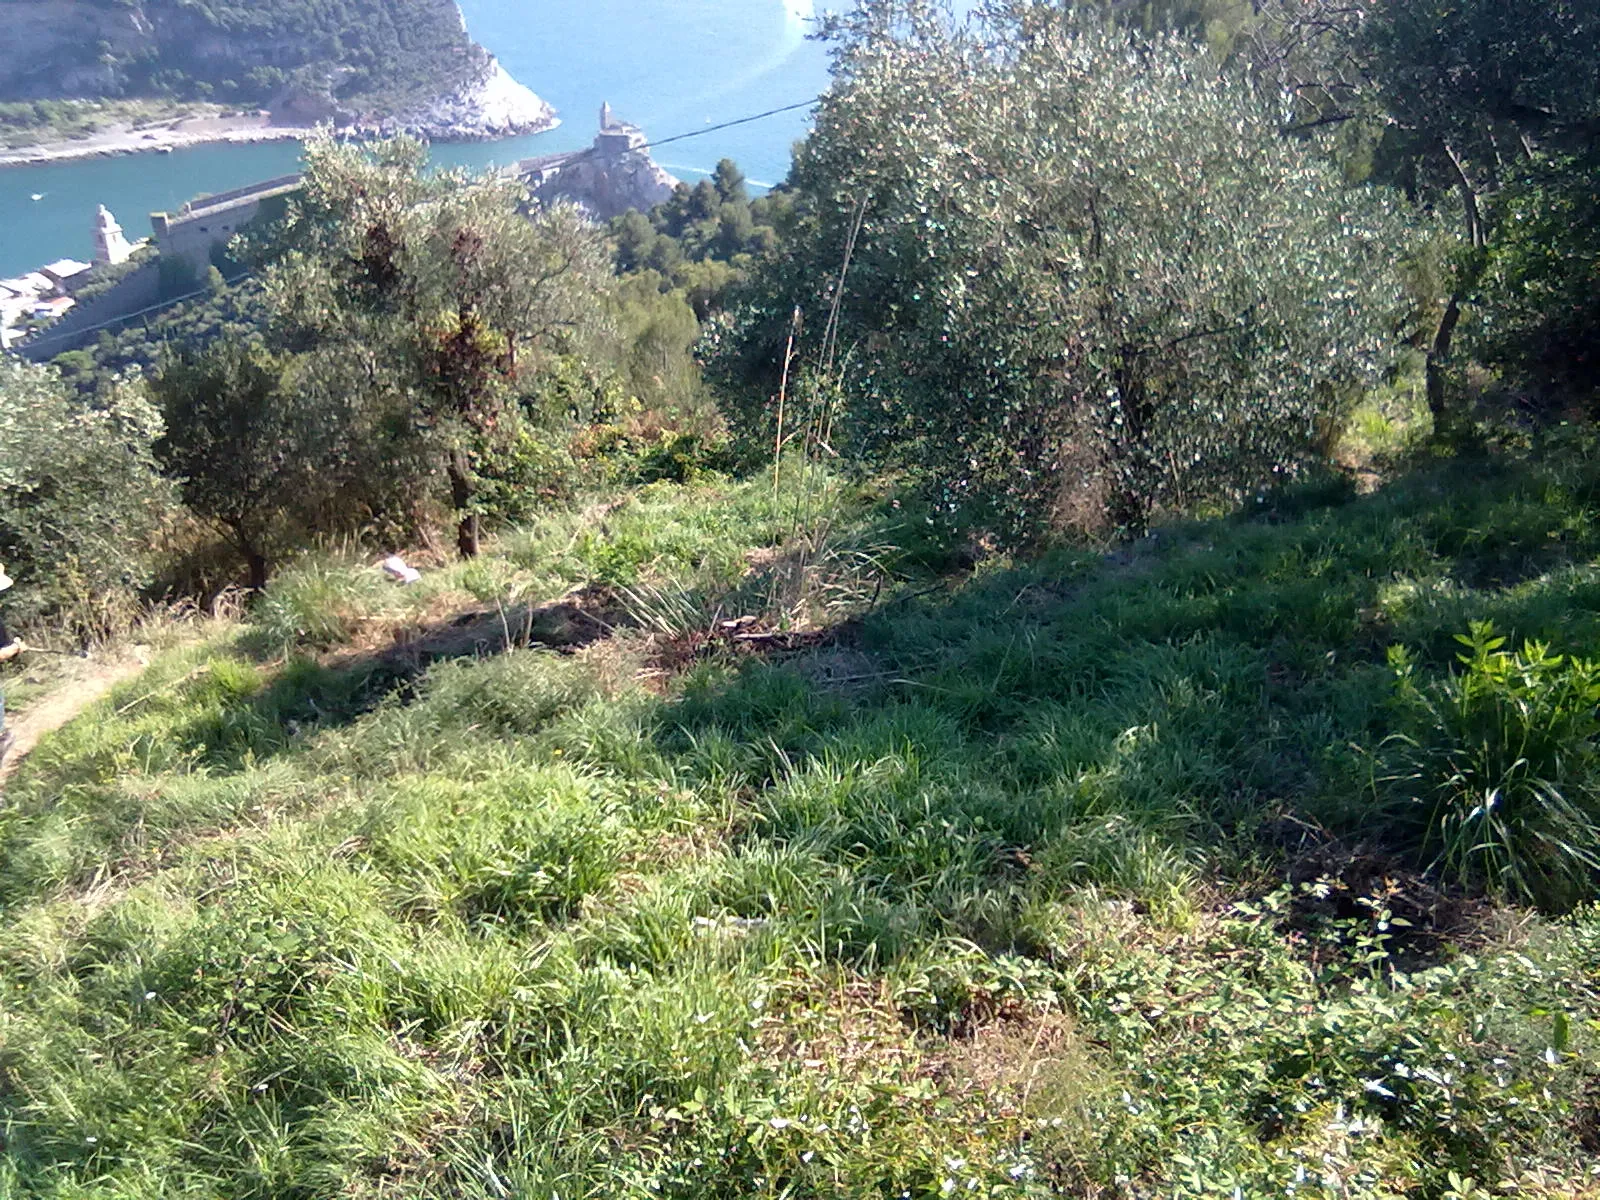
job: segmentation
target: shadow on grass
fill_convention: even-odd
[[[638,1136],[648,1105],[721,1095],[729,1077],[771,1091],[770,1058],[743,1077],[753,1014],[774,999],[771,969],[840,964],[875,977],[849,1003],[962,1040],[1010,1022],[1018,1058],[1038,1058],[1028,1015],[1069,1001],[1095,1044],[1146,1070],[1132,1086],[1166,1128],[1221,1129],[1252,1153],[1296,1127],[1276,1114],[1340,1109],[1414,1121],[1417,1160],[1456,1164],[1458,1110],[1415,1091],[1371,1090],[1372,1061],[1458,1062],[1454,998],[1404,1011],[1328,1002],[1299,967],[1371,912],[1357,891],[1391,893],[1394,875],[1370,855],[1310,854],[1336,833],[1407,850],[1375,799],[1367,753],[1389,730],[1387,645],[1441,646],[1426,669],[1447,669],[1449,639],[1471,615],[1562,643],[1593,629],[1595,608],[1578,605],[1597,544],[1582,504],[1552,505],[1543,526],[1531,516],[1542,481],[1442,488],[1435,473],[1371,499],[1282,497],[1247,518],[1182,526],[1115,556],[1062,552],[1020,567],[993,562],[929,591],[919,581],[832,640],[729,636],[688,656],[663,697],[604,688],[589,663],[521,649],[591,646],[621,620],[604,608],[472,614],[268,676],[243,646],[175,659],[121,700],[112,731],[78,730],[27,814],[0,813],[0,901],[159,865],[182,839],[278,820],[281,838],[196,851],[167,889],[101,910],[66,984],[18,992],[36,1031],[70,1030],[58,1049],[14,1038],[34,1104],[38,1170],[97,1172],[120,1148],[99,1112],[121,1113],[122,1145],[144,1150],[152,1082],[175,1078],[164,1161],[225,1176],[262,1129],[296,1151],[285,1162],[370,1184],[378,1165],[356,1162],[322,1122],[354,1112],[399,1129],[414,1084],[423,1115],[442,1093],[398,1054],[416,1047],[474,1087],[463,1060],[531,1094],[571,1075],[586,1107],[536,1117],[513,1139],[494,1116],[472,1127],[473,1164],[526,1162],[533,1146]],[[1569,568],[1514,588],[1463,589],[1457,576],[1478,545],[1455,530],[1505,527],[1510,505],[1527,518],[1510,545],[1533,551],[1561,528]],[[1334,873],[1347,888],[1291,912],[1292,940],[1240,919],[1220,937],[1196,910]],[[74,1074],[88,1045],[124,1095]],[[39,920],[18,935],[20,979],[34,972]],[[1160,1139],[1130,1162],[1153,1177],[1171,1142]],[[54,1103],[59,1095],[91,1097],[92,1125]],[[300,757],[289,752],[308,731],[336,733]],[[243,884],[214,887],[213,861]],[[1503,1103],[1472,1098],[1472,1121]],[[675,1130],[650,1153],[683,1151]],[[1260,1100],[1245,1129],[1225,1124]],[[1471,1037],[1485,1064],[1500,1047]]]
[[[940,911],[963,936],[1026,941],[1014,924],[1028,903],[1085,885],[1145,906],[1175,905],[1201,870],[1236,879],[1338,838],[1405,858],[1415,830],[1380,801],[1374,754],[1393,729],[1387,647],[1405,643],[1426,671],[1450,670],[1468,620],[1490,619],[1515,642],[1536,637],[1579,650],[1600,633],[1600,530],[1584,498],[1593,492],[1544,468],[1454,464],[1418,472],[1370,498],[1327,484],[1272,497],[1237,518],[1180,525],[1112,556],[1062,550],[1022,566],[993,563],[926,589],[926,574],[865,618],[801,640],[745,625],[682,639],[667,702],[650,701],[640,734],[671,775],[727,789],[749,813],[748,836],[800,856],[798,870],[850,874],[839,911]],[[177,776],[234,777],[282,758],[292,765],[315,735],[348,729],[383,707],[402,711],[342,735],[337,753],[363,771],[430,770],[445,750],[533,737],[595,691],[507,653],[529,647],[572,653],[633,622],[613,592],[595,587],[558,603],[386,630],[385,641],[265,670],[266,648],[245,644],[121,700],[101,729],[81,731],[27,765],[18,819],[59,807],[103,825],[107,847],[146,821],[155,793]],[[1564,565],[1513,587],[1466,588],[1485,563],[1547,562],[1554,546]],[[451,661],[483,666],[448,673],[446,692],[417,707],[421,677]],[[589,765],[623,775],[639,768],[604,752]],[[236,796],[217,812],[249,811]]]
[[[1585,482],[1540,465],[1460,462],[1420,470],[1370,498],[1324,484],[1274,497],[1232,519],[1184,524],[1109,557],[1061,552],[1026,565],[984,568],[945,594],[886,605],[862,620],[848,643],[772,660],[691,668],[681,702],[663,711],[653,737],[658,751],[704,779],[731,779],[752,810],[739,851],[752,860],[785,855],[793,871],[841,881],[811,905],[839,952],[884,953],[934,935],[967,937],[991,949],[1038,949],[1040,908],[1082,887],[1146,908],[1180,907],[1202,875],[1227,887],[1332,875],[1352,893],[1337,915],[1376,911],[1358,902],[1390,881],[1410,894],[1389,896],[1390,907],[1427,926],[1450,927],[1463,910],[1424,874],[1416,814],[1389,797],[1381,783],[1384,740],[1396,731],[1388,648],[1404,644],[1434,678],[1453,670],[1469,621],[1490,619],[1513,644],[1536,638],[1582,654],[1600,633],[1600,534]],[[745,918],[772,915],[776,885],[739,892],[733,907]],[[819,667],[848,651],[844,685]]]
[[[724,576],[701,562],[690,574],[688,585],[670,576],[661,589],[639,582],[639,571],[658,559],[686,566],[699,552],[726,551],[717,521],[706,519],[706,547],[685,547],[683,531],[656,540],[623,530],[614,555],[601,554],[594,579],[557,602],[468,611],[438,622],[378,626],[378,633],[318,656],[298,655],[276,668],[284,649],[259,629],[248,632],[236,647],[255,669],[212,681],[223,694],[212,710],[174,729],[168,737],[208,770],[227,773],[285,752],[309,734],[348,726],[385,704],[403,706],[415,699],[418,681],[439,663],[495,659],[517,649],[544,649],[570,655],[625,628],[651,634],[660,660],[652,665],[671,675],[728,650],[740,658],[789,653],[839,636],[790,632],[767,616],[774,590],[797,551],[790,545],[751,547],[734,556],[744,573]],[[885,546],[894,537],[896,569],[919,573],[946,570],[963,561],[964,548],[951,549],[932,536],[929,524],[888,497],[859,500],[847,542]],[[624,560],[615,573],[603,569],[613,556]]]
[[[213,771],[235,771],[289,748],[305,735],[350,725],[385,703],[407,704],[415,698],[417,681],[440,662],[491,659],[517,649],[544,649],[569,655],[610,635],[629,618],[607,588],[589,588],[558,602],[462,613],[444,621],[388,627],[387,643],[337,652],[320,660],[303,657],[291,658],[266,686],[174,732],[175,740],[203,749],[202,762]]]
[[[121,686],[108,700],[110,711],[98,720],[78,722],[43,742],[17,774],[12,785],[13,814],[43,810],[77,789],[99,790],[137,775],[149,777],[172,771],[222,778],[299,751],[314,734],[346,728],[386,704],[411,704],[419,680],[435,665],[455,661],[494,659],[516,650],[545,648],[568,655],[610,634],[623,617],[605,589],[591,589],[555,603],[462,613],[440,622],[384,627],[382,642],[316,657],[300,654],[281,661],[276,650],[248,634],[224,651],[210,646],[170,662],[162,679],[160,670]]]

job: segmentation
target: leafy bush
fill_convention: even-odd
[[[1155,1104],[1125,1092],[1104,1097],[1095,1116],[1096,1148],[1079,1163],[1088,1183],[1154,1176],[1174,1195],[1332,1194],[1385,1195],[1390,1180],[1408,1178],[1429,1194],[1441,1194],[1452,1172],[1495,1180],[1497,1154],[1566,1153],[1571,1141],[1559,1134],[1581,1103],[1582,1073],[1574,1069],[1571,1030],[1557,997],[1583,967],[1558,965],[1538,951],[1461,957],[1450,963],[1405,975],[1373,929],[1389,923],[1381,908],[1371,919],[1335,920],[1322,933],[1365,947],[1365,963],[1338,959],[1316,970],[1283,951],[1290,897],[1286,889],[1243,903],[1193,937],[1134,940],[1091,910],[1079,914],[1114,949],[1087,948],[1076,1010],[1085,1023],[1107,1030],[1112,1059],[1162,1100]]]
[[[1552,654],[1546,644],[1530,640],[1520,652],[1509,652],[1489,621],[1476,621],[1457,639],[1465,648],[1458,673],[1437,682],[1420,682],[1413,658],[1399,646],[1389,656],[1396,675],[1396,702],[1402,729],[1390,742],[1397,768],[1387,781],[1394,793],[1419,811],[1424,829],[1422,846],[1450,878],[1496,895],[1562,910],[1592,896],[1600,851],[1600,661]]]
[[[729,288],[741,280],[752,259],[776,248],[791,211],[792,197],[783,185],[752,202],[743,175],[733,161],[725,158],[718,162],[714,176],[695,185],[679,184],[672,196],[647,214],[632,210],[613,219],[609,228],[615,241],[617,269],[626,277],[647,282],[687,299],[700,319],[721,308]]]
[[[287,349],[311,349],[320,367],[344,380],[346,402],[371,412],[411,461],[406,465],[447,483],[462,557],[478,553],[485,461],[510,450],[544,375],[568,356],[583,353],[603,331],[603,304],[611,282],[602,236],[572,207],[560,205],[525,211],[522,185],[498,175],[429,174],[423,144],[405,137],[356,148],[320,137],[306,147],[305,188],[273,235],[286,251],[267,271],[266,288],[275,335]],[[536,416],[560,423],[569,414],[539,412]]]
[[[87,632],[103,631],[149,577],[152,535],[171,513],[172,496],[155,469],[150,446],[161,430],[158,415],[142,398],[127,388],[117,389],[94,408],[68,395],[54,371],[13,363],[0,365],[0,558],[19,585],[5,597],[9,612],[20,618],[57,617]]]
[[[346,438],[338,425],[342,411],[334,404],[319,403],[311,389],[284,382],[285,364],[256,346],[227,338],[203,351],[184,345],[167,358],[149,385],[162,410],[166,429],[155,449],[165,468],[178,481],[185,502],[199,518],[215,524],[248,565],[250,586],[258,591],[266,586],[272,559],[306,540],[305,526],[349,455],[337,453]]]
[[[1594,182],[1600,167],[1600,152],[1587,155],[1548,157],[1537,160],[1498,202],[1499,235],[1489,253],[1482,294],[1487,330],[1487,357],[1538,387],[1593,400],[1600,383],[1596,346],[1600,341],[1600,193]]]

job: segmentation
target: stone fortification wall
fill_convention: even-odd
[[[95,339],[102,328],[115,328],[162,303],[162,273],[158,262],[153,260],[126,276],[105,292],[91,300],[79,304],[40,333],[16,348],[21,356],[35,362],[47,361],[64,352],[82,347]]]
[[[203,275],[215,249],[226,246],[227,242],[259,214],[264,203],[291,193],[300,187],[301,176],[292,175],[192,201],[176,214],[156,213],[151,218],[155,242],[163,257],[172,262],[181,261],[198,274]]]
[[[217,209],[235,206],[241,201],[250,200],[259,201],[269,196],[281,194],[299,187],[303,177],[297,173],[219,193],[199,197],[185,204],[180,210],[178,216],[184,218],[205,215]]]
[[[175,214],[157,213],[150,215],[158,258],[139,268],[100,295],[78,305],[39,334],[16,348],[21,355],[35,361],[45,361],[59,354],[86,345],[104,329],[117,330],[132,321],[151,314],[172,303],[173,281],[188,273],[198,288],[217,251],[261,213],[264,206],[299,189],[302,177],[293,175],[193,200]]]

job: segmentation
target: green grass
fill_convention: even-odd
[[[1600,629],[1600,539],[1593,468],[1503,461],[1437,465],[1367,499],[1330,487],[1270,498],[1242,517],[1172,528],[1131,552],[992,561],[961,577],[918,515],[873,492],[799,480],[652,487],[506,536],[485,562],[433,571],[414,589],[374,585],[368,566],[310,561],[281,578],[248,625],[170,651],[27,761],[0,811],[0,1194],[52,1197],[1215,1196],[1593,1194],[1600,912],[1547,916],[1477,900],[1447,879],[1407,797],[1391,788],[1396,726],[1428,732],[1398,698],[1389,652],[1403,646],[1419,686],[1447,688],[1470,620],[1586,656]],[[441,661],[414,675],[341,645],[450,611],[552,599],[596,580],[630,591],[656,617],[571,655],[529,648]],[[701,636],[686,611],[740,616],[764,604],[771,621],[854,618],[837,642],[764,657],[719,649],[664,657],[663,642]],[[831,549],[804,578],[815,603],[794,608],[782,565],[826,525]]]

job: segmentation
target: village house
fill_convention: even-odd
[[[92,269],[92,264],[72,259],[62,259],[42,267],[38,272],[50,281],[57,295],[64,296],[69,295],[74,281]]]

